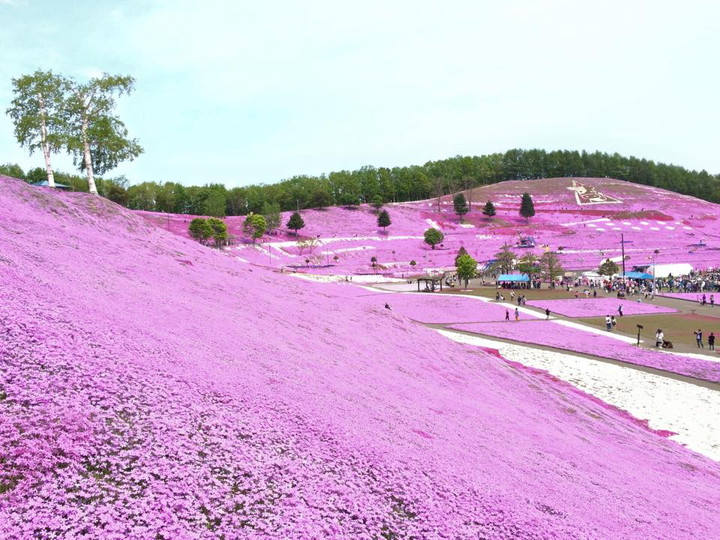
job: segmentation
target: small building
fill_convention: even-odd
[[[435,292],[436,290],[443,291],[443,282],[444,274],[441,276],[430,276],[422,277],[417,279],[418,292]],[[421,290],[421,282],[425,286]]]
[[[56,189],[62,190],[65,191],[71,191],[73,187],[63,184],[62,184],[55,182],[54,187]],[[46,180],[42,180],[44,181],[33,183],[32,185],[40,187],[50,187],[48,181]]]
[[[516,244],[515,248],[535,248],[536,244],[534,237],[530,236],[520,236]]]

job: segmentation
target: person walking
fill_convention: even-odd
[[[510,320],[510,316],[509,311],[510,310],[506,309],[505,316],[505,321],[509,321]]]
[[[704,348],[704,345],[702,341],[702,331],[703,330],[699,329],[695,332],[694,332],[698,348]]]
[[[710,297],[710,306],[711,308],[714,307],[715,300],[714,298],[714,294],[711,294]]]
[[[621,318],[623,315],[623,306],[621,303],[618,307],[618,313]]]
[[[605,319],[606,326],[606,330],[611,331],[612,327],[612,320],[610,316],[608,314]]]
[[[546,320],[549,320],[551,311],[550,313],[549,307],[548,309],[547,307],[545,311],[546,316]]]
[[[516,323],[519,319],[519,311],[517,307],[515,309],[514,315]]]
[[[715,350],[715,337],[713,332],[711,332],[708,337],[708,346],[709,350]]]
[[[611,316],[611,326],[613,330],[615,329],[617,324],[617,320],[616,320],[615,316]]]
[[[658,329],[655,336],[656,348],[661,347],[664,341],[664,335],[661,329]]]

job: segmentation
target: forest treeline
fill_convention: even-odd
[[[528,180],[557,177],[609,177],[662,188],[720,204],[720,176],[638,158],[597,152],[528,150],[514,149],[506,152],[477,156],[460,156],[413,166],[389,168],[366,166],[354,171],[340,171],[318,176],[297,176],[271,184],[251,185],[227,189],[223,184],[211,183],[200,186],[185,186],[176,182],[148,182],[132,185],[123,177],[97,180],[100,194],[131,209],[213,216],[245,215],[251,212],[261,213],[266,204],[278,203],[283,211],[341,205],[352,206],[380,199],[384,202],[399,202],[431,198],[507,180]],[[45,171],[40,168],[25,173],[16,165],[0,165],[0,173],[34,182],[45,179]],[[56,181],[70,186],[76,191],[87,191],[87,183],[82,177],[57,172]]]

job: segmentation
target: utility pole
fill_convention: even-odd
[[[621,235],[621,243],[622,265],[622,289],[625,290],[625,276],[626,272],[625,263],[624,239],[624,235],[622,232]]]
[[[655,249],[653,255],[653,278],[652,287],[653,285],[652,294],[652,298],[653,296],[653,299],[656,292],[656,257],[659,253],[659,249]]]

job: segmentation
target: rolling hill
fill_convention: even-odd
[[[711,538],[720,525],[720,466],[644,427],[622,413],[547,376],[450,341],[383,306],[383,297],[349,284],[308,283],[237,259],[246,253],[273,261],[272,255],[249,247],[225,254],[151,225],[148,220],[105,200],[84,194],[58,193],[0,175],[0,483],[0,521],[8,538],[94,537],[113,538],[609,538]],[[414,235],[425,226],[415,218],[437,219],[453,241],[427,264],[443,263],[465,234],[477,237],[481,223],[470,218],[477,230],[454,225],[448,210],[438,219],[428,202],[389,207],[400,234]],[[352,234],[344,229],[352,221],[365,236],[364,209],[307,213],[308,235]],[[528,229],[540,236],[537,223],[556,223],[555,213],[540,211]],[[687,227],[715,222],[694,210]],[[535,206],[565,205],[550,195]],[[670,216],[675,224],[687,220],[679,207]],[[180,232],[184,217],[167,217]],[[641,202],[624,209],[643,212]],[[644,216],[619,219],[650,221]]]
[[[378,228],[375,210],[366,205],[302,211],[307,226],[300,231],[300,239],[316,238],[317,246],[299,249],[294,234],[281,229],[278,234],[265,237],[264,243],[254,246],[242,241],[242,217],[226,217],[229,228],[241,241],[235,254],[242,260],[276,268],[293,267],[317,273],[348,274],[374,274],[379,270],[372,267],[371,258],[376,257],[381,273],[400,276],[426,269],[453,268],[456,253],[462,245],[480,262],[490,261],[505,243],[515,246],[520,236],[532,236],[537,244],[535,250],[515,250],[521,252],[533,251],[538,255],[546,249],[557,251],[566,270],[595,270],[606,257],[621,261],[621,236],[625,241],[626,267],[687,263],[698,269],[717,267],[720,253],[720,222],[718,218],[718,205],[658,188],[605,178],[554,178],[528,181],[510,181],[474,189],[466,195],[473,202],[472,210],[461,223],[453,211],[452,196],[431,200],[386,205],[393,223],[385,232]],[[187,225],[193,216],[138,212],[155,224],[187,238]],[[520,195],[527,190],[534,199],[536,215],[528,221],[519,216]],[[431,226],[439,228],[445,237],[442,245],[433,250],[422,241],[423,232]],[[482,214],[482,208],[489,199],[496,205],[497,215],[490,220]],[[283,226],[289,217],[287,212],[282,219]]]

